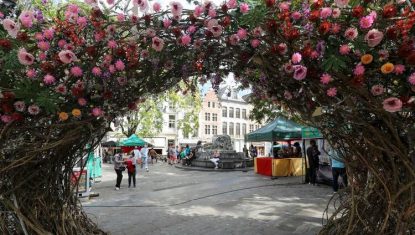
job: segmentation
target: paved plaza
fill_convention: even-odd
[[[275,235],[294,234],[316,234],[321,228],[323,213],[327,203],[332,194],[331,188],[327,186],[314,187],[310,185],[301,184],[301,177],[281,177],[275,180],[256,174],[252,171],[247,172],[237,171],[226,172],[214,171],[192,171],[179,169],[164,163],[150,165],[150,172],[139,170],[137,178],[137,188],[128,188],[127,181],[128,177],[125,171],[120,191],[114,191],[116,175],[111,165],[104,165],[102,182],[95,184],[93,190],[101,196],[87,200],[83,200],[84,209],[95,222],[104,230],[116,235],[129,234],[144,234],[148,235],[165,234],[179,235],[190,234],[217,235],[222,234],[248,235],[253,234],[271,234]]]

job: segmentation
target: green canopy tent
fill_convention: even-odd
[[[245,136],[246,141],[252,142],[269,141],[280,141],[297,140],[302,139],[302,130],[303,126],[282,117],[279,118],[259,129],[253,132],[249,133]]]
[[[127,147],[132,147],[139,146],[143,147],[146,143],[149,147],[150,146],[152,145],[148,143],[137,136],[137,135],[134,134],[129,137],[129,138],[125,140],[120,143],[120,146]]]

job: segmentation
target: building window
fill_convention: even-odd
[[[227,123],[225,122],[223,122],[222,127],[222,133],[223,135],[227,135]]]
[[[231,107],[229,109],[229,118],[233,118],[234,116],[234,109],[235,108]]]
[[[240,118],[240,108],[236,108],[236,116],[235,114],[236,118]]]
[[[223,107],[222,110],[222,115],[223,117],[227,117],[227,107]]]
[[[214,113],[212,115],[212,121],[217,121],[217,115],[218,114]]]
[[[205,125],[205,133],[206,135],[210,135],[210,125]]]
[[[217,127],[218,126],[214,125],[212,127],[212,133],[213,135],[217,135]]]
[[[168,106],[169,104],[169,110],[174,110],[175,108],[175,104],[170,102],[169,102]]]
[[[243,124],[242,125],[242,133],[245,137],[247,129],[245,128],[247,127],[245,123]]]
[[[210,104],[212,103],[208,102],[208,107],[210,107]]]
[[[259,125],[255,125],[255,130],[259,129]]]
[[[240,136],[241,132],[240,134],[240,123],[236,123],[236,128],[235,126],[236,132],[236,136]]]
[[[242,109],[242,119],[245,119],[246,121],[247,117],[246,109]]]
[[[215,102],[212,102],[212,108],[215,108]]]
[[[169,115],[169,128],[175,128],[175,118],[176,120],[175,116],[176,115]]]
[[[234,135],[234,123],[230,122],[229,125],[229,135],[232,136]]]
[[[205,113],[205,121],[210,121],[210,113]]]
[[[251,124],[249,126],[249,132],[253,132],[254,130],[254,126],[255,125]]]

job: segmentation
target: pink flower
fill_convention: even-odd
[[[79,28],[85,28],[83,27],[87,26],[87,18],[85,17],[79,17],[77,20],[77,24],[81,27]]]
[[[116,69],[114,65],[110,65],[108,71],[109,69],[109,72],[113,74],[114,73],[116,72]]]
[[[311,55],[310,55],[312,59],[316,59],[321,55],[315,50],[314,49],[311,53]]]
[[[236,8],[238,3],[237,4],[237,0],[228,0],[226,4],[229,9],[233,9]]]
[[[415,85],[415,73],[412,73],[408,78],[408,82],[412,85]]]
[[[339,49],[339,51],[341,55],[345,55],[349,54],[350,50],[350,47],[346,44],[342,45],[341,45]]]
[[[378,55],[379,55],[379,59],[380,61],[387,60],[389,58],[389,54],[388,50],[379,50]]]
[[[298,80],[302,80],[306,78],[307,72],[307,68],[304,66],[300,65],[296,65],[295,67],[294,65],[294,76],[293,74],[294,79]]]
[[[154,29],[150,28],[148,28],[147,30],[146,28],[146,33],[147,37],[151,37],[151,38],[156,36],[156,33]]]
[[[44,52],[40,52],[42,53],[39,53],[38,58],[41,62],[42,61],[46,60],[47,57],[45,53]]]
[[[294,71],[294,67],[291,63],[287,63],[282,67],[284,67],[284,71],[289,74],[293,73]]]
[[[4,19],[2,23],[2,24],[4,28],[12,38],[16,38],[17,34],[18,33],[20,29],[19,25],[18,25],[13,21],[9,19]]]
[[[36,71],[33,69],[29,69],[26,73],[27,76],[32,79],[36,77]]]
[[[4,18],[4,14],[1,12],[0,13],[0,19],[3,19]]]
[[[113,49],[115,49],[117,46],[117,44],[115,40],[109,40],[107,44],[108,48]]]
[[[11,115],[1,115],[1,121],[5,123],[8,123],[12,121],[13,119]]]
[[[184,34],[181,38],[181,43],[182,45],[186,45],[186,46],[190,44],[191,40],[191,37],[190,36],[185,34],[185,36]]]
[[[100,41],[104,38],[104,35],[101,33],[98,32],[94,34],[94,37],[95,41],[99,42]]]
[[[43,29],[43,34],[46,39],[51,40],[53,39],[54,35],[54,29],[45,29],[44,31]]]
[[[193,25],[192,25],[188,27],[187,32],[190,34],[194,33],[196,31],[196,27]]]
[[[142,50],[140,54],[143,59],[145,59],[149,57],[149,55],[150,55],[148,50]]]
[[[291,58],[291,60],[293,64],[297,64],[301,62],[302,58],[302,55],[299,53],[297,52],[293,54]]]
[[[362,17],[359,22],[360,27],[363,29],[367,29],[371,27],[373,25],[374,21],[373,17],[369,15],[368,16]]]
[[[23,112],[25,109],[26,108],[25,103],[24,101],[16,101],[14,104],[15,109],[20,112]]]
[[[72,63],[72,62],[77,60],[77,58],[75,54],[70,50],[62,50],[58,55],[60,60],[64,63],[67,64]]]
[[[360,64],[359,64],[355,67],[354,71],[354,75],[359,76],[363,75],[365,72],[365,67]]]
[[[147,11],[149,6],[148,5],[148,1],[146,0],[133,0],[133,3],[134,5],[139,7],[140,9],[140,11],[145,12]]]
[[[58,46],[61,48],[65,48],[63,47],[67,44],[66,40],[62,39],[58,41]]]
[[[291,14],[291,17],[293,20],[297,20],[301,19],[302,16],[300,12],[296,11]]]
[[[85,106],[87,103],[86,99],[82,98],[78,98],[78,104],[81,106]]]
[[[231,45],[237,45],[239,43],[239,39],[240,40],[238,35],[236,34],[234,34],[230,36],[229,41]]]
[[[23,26],[25,26],[27,28],[31,28],[33,24],[34,17],[33,12],[29,11],[22,11],[22,12],[19,17],[19,19]]]
[[[198,16],[199,18],[204,11],[204,8],[202,6],[198,5],[199,6],[196,6],[194,11],[193,16],[197,18]]]
[[[60,84],[55,88],[55,92],[57,93],[61,93],[59,94],[65,95],[67,92],[67,88],[64,84]]]
[[[102,108],[96,107],[94,108],[93,108],[91,112],[94,117],[98,117],[103,115],[103,111],[100,109]]]
[[[118,71],[123,71],[125,69],[125,65],[120,59],[116,61],[115,66]]]
[[[246,3],[241,3],[240,5],[240,9],[241,13],[245,14],[249,12],[249,5]]]
[[[125,77],[118,77],[117,80],[119,84],[119,85],[123,86],[127,84],[128,81],[127,80]]]
[[[155,12],[159,12],[161,10],[161,6],[160,3],[156,2],[153,4],[153,11]]]
[[[163,24],[164,28],[167,28],[165,29],[169,28],[172,22],[170,19],[166,18],[164,19],[163,20]]]
[[[290,7],[290,4],[292,3],[288,2],[281,2],[279,5],[280,12],[281,11],[289,11]]]
[[[329,7],[325,7],[321,9],[320,14],[320,18],[325,19],[331,16],[332,14],[332,9]]]
[[[332,79],[331,75],[326,73],[324,73],[320,78],[320,82],[325,85],[327,85]]]
[[[152,48],[157,51],[159,52],[163,50],[162,49],[164,48],[164,40],[158,37],[153,37],[152,40]]]
[[[95,67],[92,69],[92,73],[96,76],[100,76],[102,73],[101,69],[99,67]]]
[[[118,13],[117,15],[117,19],[120,23],[121,22],[125,20],[125,15],[121,13]]]
[[[211,8],[213,9],[209,9],[208,14],[211,18],[217,17],[216,16],[217,14],[215,9]]]
[[[237,34],[241,40],[245,39],[247,36],[247,31],[245,29],[242,28],[238,29],[238,30]]]
[[[358,32],[356,28],[351,27],[347,29],[346,30],[344,36],[349,40],[353,40],[358,36]]]
[[[29,53],[26,52],[26,49],[23,48],[19,50],[18,54],[18,58],[19,62],[23,65],[29,65],[33,64],[34,60],[35,60],[33,55]]]
[[[348,6],[349,0],[335,0],[335,4],[338,6],[336,7],[343,8],[345,7]]]
[[[374,85],[373,87],[372,85],[371,92],[373,96],[378,96],[383,94],[385,90],[383,86],[384,85]]]
[[[397,76],[398,75],[402,74],[405,70],[405,66],[401,64],[396,64],[394,67],[394,72]]]
[[[333,88],[329,88],[327,91],[327,95],[330,97],[333,97],[337,95],[337,89],[335,87],[331,87]]]
[[[292,94],[288,91],[284,91],[284,95],[285,99],[290,100],[293,98]]]
[[[55,77],[49,74],[48,74],[44,76],[43,83],[47,85],[50,85],[55,83]]]
[[[214,25],[216,26],[212,26],[210,30],[213,34],[214,37],[219,37],[222,33],[223,28],[222,27],[221,25]]]
[[[263,29],[260,27],[256,27],[252,32],[255,37],[261,37],[263,33]]]
[[[279,54],[283,55],[287,53],[288,52],[288,48],[286,44],[284,43],[280,43],[278,46],[278,50]]]
[[[341,29],[341,25],[336,23],[333,23],[332,26],[331,31],[335,34],[339,33]]]
[[[251,46],[254,48],[256,48],[260,45],[261,41],[257,39],[253,39],[252,41],[251,39]]]
[[[367,41],[369,47],[374,47],[376,46],[382,41],[384,34],[376,29],[371,29],[365,36],[365,41]]]
[[[34,36],[36,40],[40,41],[45,39],[44,35],[42,33],[38,32],[37,33],[36,32]]]
[[[339,8],[335,8],[334,10],[333,8],[332,17],[335,18],[339,18],[341,14],[341,10]]]
[[[82,69],[78,66],[75,66],[71,68],[70,71],[73,76],[77,77],[81,77],[83,73]]]
[[[29,114],[34,115],[36,115],[40,113],[40,108],[36,105],[30,105],[28,108],[28,110]]]
[[[43,51],[45,51],[49,50],[50,46],[49,42],[45,41],[41,41],[39,42],[38,43],[38,48]]]
[[[170,3],[171,9],[171,11],[174,17],[181,17],[182,12],[183,8],[182,4],[180,2],[174,1]]]
[[[114,4],[114,0],[107,0],[107,4],[109,5],[113,5]]]
[[[401,111],[402,107],[402,101],[400,99],[393,97],[392,97],[385,99],[383,102],[383,107],[386,111],[390,112],[394,112]]]

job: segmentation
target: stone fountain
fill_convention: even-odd
[[[192,162],[192,166],[210,168],[214,168],[214,164],[210,160],[216,151],[219,152],[219,157],[220,159],[219,164],[219,168],[228,169],[251,167],[253,166],[253,160],[250,158],[246,158],[242,152],[236,152],[233,148],[232,142],[230,136],[226,135],[217,135],[212,138],[212,143],[201,146],[196,146],[196,153],[195,158]]]

